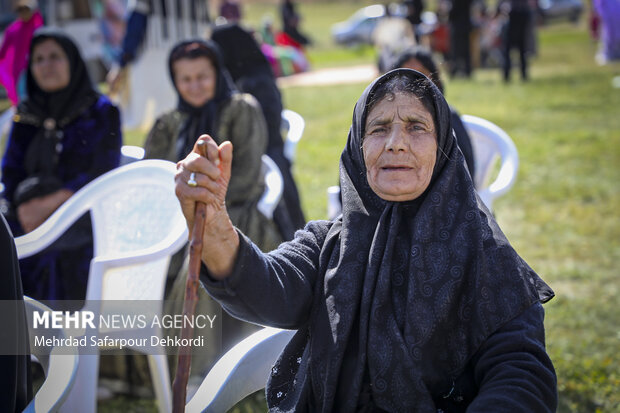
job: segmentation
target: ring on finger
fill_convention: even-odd
[[[195,187],[197,186],[197,182],[195,178],[195,173],[193,172],[192,171],[189,178],[187,181],[187,185],[191,187]]]

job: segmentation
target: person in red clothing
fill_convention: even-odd
[[[20,98],[20,90],[25,90],[25,83],[22,74],[27,67],[28,55],[30,44],[34,31],[39,27],[43,25],[43,19],[38,9],[37,0],[18,0],[16,3],[16,11],[19,17],[5,30],[4,39],[0,48],[0,82],[6,89],[8,98],[13,106],[16,106]],[[23,83],[24,87],[19,87],[19,83]]]

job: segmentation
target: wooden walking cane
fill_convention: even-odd
[[[183,311],[184,320],[188,317],[192,317],[194,314],[198,297],[197,295],[203,243],[203,235],[206,216],[206,205],[202,202],[197,202],[196,205],[194,221],[191,234],[189,257],[189,272],[186,284]],[[173,413],[181,413],[185,411],[186,390],[190,372],[191,354],[191,346],[187,345],[179,348],[177,368],[173,385]],[[181,329],[181,338],[182,342],[190,342],[193,335],[193,327],[184,323]],[[205,148],[204,141],[202,139],[197,143],[201,156],[205,156]]]

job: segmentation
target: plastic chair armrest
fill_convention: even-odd
[[[186,411],[224,412],[247,395],[264,387],[272,367],[283,349],[296,331],[266,327],[245,339],[230,350],[218,361],[205,378],[197,391],[186,406]]]

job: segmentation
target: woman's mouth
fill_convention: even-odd
[[[381,167],[382,170],[391,171],[408,171],[413,169],[412,167],[403,165],[388,165]]]

